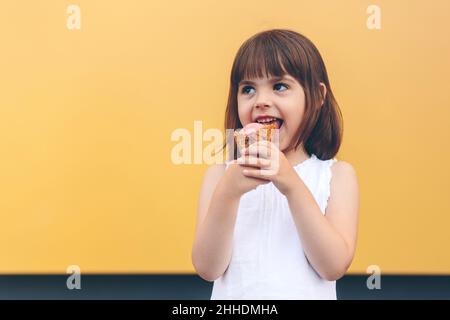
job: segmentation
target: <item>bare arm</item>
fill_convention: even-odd
[[[299,178],[296,188],[287,196],[289,205],[306,255],[312,266],[321,277],[329,281],[336,280],[343,276],[350,265],[354,255],[356,243],[359,205],[359,193],[356,173],[350,164],[339,161],[332,166],[331,192],[325,216],[321,212],[319,207],[306,185]]]
[[[195,238],[192,250],[192,263],[200,277],[208,281],[213,281],[221,276],[225,271],[229,264],[231,258],[233,233],[240,196],[230,193],[230,189],[226,187],[227,183],[223,178],[225,170],[225,165],[214,165],[206,171],[199,197]]]

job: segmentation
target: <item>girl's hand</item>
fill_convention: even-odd
[[[266,180],[268,182],[273,182],[280,192],[286,196],[295,186],[300,178],[293,167],[282,152],[278,148],[274,143],[263,140],[252,144],[247,148],[242,150],[242,157],[237,159],[237,163],[244,167],[243,174],[247,177]]]
[[[223,183],[226,185],[230,195],[240,198],[243,194],[256,188],[257,186],[269,183],[270,181],[263,179],[256,178],[244,175],[243,173],[244,167],[238,164],[237,165],[237,160],[233,160],[230,164],[223,177]]]

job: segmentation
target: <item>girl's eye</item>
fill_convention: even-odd
[[[285,90],[281,89],[280,91],[284,91],[288,89],[288,86],[286,84],[282,83],[278,83],[274,85],[274,89],[278,90],[279,89],[283,87],[285,88]]]
[[[246,94],[250,94],[250,92],[248,91],[253,90],[255,89],[250,86],[244,86],[242,89],[242,93]]]
[[[288,89],[288,85],[287,85],[283,83],[278,83],[274,85],[274,89],[278,91],[284,91]],[[250,86],[244,86],[241,91],[242,93],[247,95],[250,94],[254,93],[254,88]],[[252,89],[253,91],[253,92],[251,91]],[[283,88],[284,86],[284,90]]]

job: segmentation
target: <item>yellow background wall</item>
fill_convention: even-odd
[[[271,28],[290,28],[305,34],[317,45],[325,60],[335,94],[342,108],[345,126],[344,141],[338,158],[352,163],[358,172],[361,190],[361,214],[357,254],[350,272],[365,272],[368,265],[377,264],[383,273],[450,273],[450,168],[450,80],[450,2],[446,0],[348,1],[268,1],[264,0],[200,1],[86,1],[2,1],[0,14],[0,273],[65,273],[67,265],[78,264],[82,272],[127,273],[193,273],[190,258],[199,188],[206,165],[173,165],[169,154],[176,143],[169,139],[176,128],[193,129],[194,120],[203,120],[203,129],[222,127],[231,63],[240,44],[256,32]],[[368,30],[366,9],[371,4],[380,5],[382,12],[382,30]],[[73,2],[81,7],[81,30],[68,31],[66,7]]]

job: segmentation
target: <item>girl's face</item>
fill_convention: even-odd
[[[305,106],[305,96],[303,88],[296,79],[288,75],[279,78],[275,77],[267,78],[243,79],[239,84],[237,97],[239,118],[243,126],[253,122],[258,122],[263,121],[261,116],[270,116],[280,119],[281,126],[279,132],[279,149],[282,151],[287,148],[297,131],[301,123],[303,117]]]

